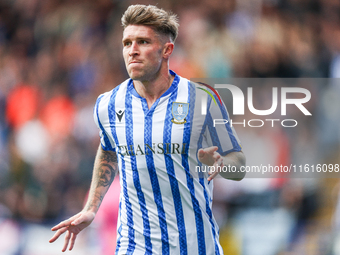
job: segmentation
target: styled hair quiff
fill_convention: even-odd
[[[138,4],[138,5],[130,5],[123,15],[121,19],[122,24],[124,29],[130,25],[142,25],[149,26],[155,29],[155,31],[161,34],[170,36],[171,41],[174,42],[177,37],[178,33],[178,28],[179,26],[177,17],[175,14],[171,13],[152,5],[143,5]]]

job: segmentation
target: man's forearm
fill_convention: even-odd
[[[118,166],[116,153],[111,151],[104,151],[100,145],[98,149],[97,154],[95,160],[92,179],[91,186],[87,202],[84,208],[84,211],[93,211],[95,214],[99,208],[106,193],[114,179],[118,171]]]
[[[246,160],[246,159],[242,151],[239,152],[232,152],[222,157],[223,159],[223,164],[226,168],[225,167],[226,171],[221,171],[220,174],[223,178],[234,180],[241,180],[245,177],[245,172],[240,171],[241,167],[241,166],[245,166]],[[231,167],[233,167],[233,171],[230,171]]]

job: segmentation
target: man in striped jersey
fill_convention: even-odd
[[[198,171],[204,165],[213,167],[209,169],[220,169],[224,166],[235,166],[237,170],[246,163],[234,129],[228,125],[213,125],[213,119],[228,119],[228,112],[216,93],[213,100],[207,93],[215,93],[202,85],[192,83],[169,70],[169,58],[173,51],[178,31],[178,25],[176,16],[154,6],[135,5],[128,8],[121,19],[124,27],[123,38],[123,54],[127,70],[130,78],[112,90],[99,96],[94,109],[95,122],[100,130],[101,143],[96,156],[89,198],[83,210],[78,214],[52,228],[56,232],[50,241],[54,242],[61,234],[66,233],[63,250],[72,249],[78,233],[92,222],[104,196],[118,171],[121,188],[118,225],[118,233],[116,254],[223,254],[219,241],[218,227],[212,214],[212,179],[219,174],[228,179],[239,180],[245,176],[240,170],[233,173],[214,171],[206,179]],[[201,115],[201,98],[206,98],[207,115]]]

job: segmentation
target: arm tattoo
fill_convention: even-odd
[[[116,153],[112,152],[104,152],[103,154],[102,152],[100,159],[103,161],[117,163],[117,157]]]
[[[89,198],[85,207],[85,210],[89,210],[94,209],[97,211],[102,202],[106,192],[113,181],[118,170],[117,156],[115,152],[108,151],[98,150],[95,161],[93,173],[93,178],[90,189]]]
[[[116,174],[117,162],[117,157],[116,153],[112,152],[103,152],[100,157],[100,162],[98,170],[98,182],[97,187],[106,187],[110,185],[114,179]]]
[[[109,164],[103,163],[101,163],[99,167],[99,178],[97,187],[103,186],[104,187],[109,186],[112,182],[115,176],[115,171],[113,167]]]
[[[101,204],[103,200],[104,196],[97,192],[94,195],[95,198],[99,200],[97,200],[95,200],[90,203],[87,207],[87,210],[91,209],[89,208],[94,208],[98,209]],[[100,202],[98,203],[97,201],[98,201]]]

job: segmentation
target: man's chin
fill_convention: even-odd
[[[145,81],[149,81],[153,79],[155,75],[156,74],[151,73],[146,70],[134,70],[129,72],[129,77],[133,80],[144,82]]]
[[[143,78],[143,76],[142,72],[134,71],[130,71],[129,73],[129,77],[133,80],[139,80]]]
[[[135,81],[142,81],[143,79],[143,77],[135,76],[130,76],[131,79]]]
[[[129,75],[132,80],[140,81],[144,81],[145,79],[144,75],[140,74],[131,74]]]

